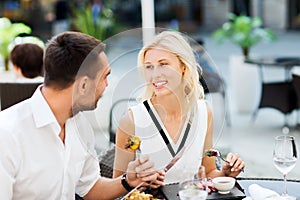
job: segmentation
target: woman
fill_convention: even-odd
[[[204,156],[204,151],[213,148],[212,139],[212,133],[213,123],[211,110],[207,107],[202,86],[199,83],[199,76],[197,70],[198,64],[195,58],[191,47],[181,34],[176,32],[164,31],[156,36],[153,42],[142,49],[138,56],[138,66],[144,76],[147,83],[144,94],[140,97],[141,103],[130,108],[125,116],[121,119],[116,138],[116,150],[114,168],[114,177],[121,175],[125,170],[128,163],[134,159],[135,155],[132,150],[125,148],[127,142],[130,135],[137,135],[141,140],[140,153],[149,155],[160,175],[156,182],[152,183],[152,187],[157,187],[163,184],[168,184],[178,182],[184,178],[182,173],[188,165],[194,172],[198,171],[201,165],[205,166],[207,177],[228,176],[236,177],[245,166],[244,162],[235,154],[229,153],[226,158],[228,162],[223,165],[221,170],[217,170],[214,157],[210,157]],[[168,172],[164,173],[163,169],[180,150],[184,149],[183,155]]]

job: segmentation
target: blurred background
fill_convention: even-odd
[[[155,12],[155,18],[156,26],[161,27],[176,25],[178,23],[179,28],[182,32],[195,33],[201,30],[212,30],[218,27],[228,19],[228,12],[239,14],[243,13],[252,16],[257,16],[263,19],[263,25],[270,28],[278,30],[299,30],[300,26],[300,4],[299,0],[202,0],[154,0]],[[15,22],[23,22],[31,26],[33,30],[33,34],[45,38],[50,37],[52,33],[53,23],[58,20],[67,19],[71,20],[77,17],[75,9],[84,9],[86,6],[95,7],[93,12],[99,14],[105,10],[102,8],[109,8],[112,12],[115,23],[125,29],[141,26],[141,0],[2,0],[0,3],[0,15],[8,18]],[[55,6],[60,1],[68,4],[59,6]],[[70,25],[70,29],[76,29],[75,25]],[[97,3],[100,8],[96,8]]]

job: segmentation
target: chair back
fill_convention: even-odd
[[[299,110],[300,106],[300,75],[294,74],[292,74],[292,81],[295,91],[297,98],[297,107]]]
[[[3,110],[11,106],[31,97],[36,89],[41,83],[0,83],[0,102],[1,110]]]
[[[134,105],[136,102],[137,104],[136,99],[132,98],[127,98],[123,99],[120,99],[118,100],[114,103],[113,104],[110,110],[109,121],[109,141],[114,144],[115,143],[116,131],[119,124],[119,122],[121,118],[127,111],[129,107],[129,105]]]

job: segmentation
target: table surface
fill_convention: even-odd
[[[270,66],[277,66],[286,67],[290,67],[298,65],[300,65],[300,57],[283,57],[277,56],[279,57],[262,57],[247,59],[246,58],[245,63],[261,65]]]
[[[248,189],[248,187],[252,184],[257,184],[265,188],[270,189],[277,192],[277,193],[282,194],[282,193],[284,189],[284,184],[282,180],[276,179],[258,179],[252,178],[254,179],[250,179],[238,180],[239,185],[243,188],[246,195],[247,196],[249,196]],[[300,181],[288,181],[287,184],[287,188],[288,194],[296,197],[300,200]]]
[[[266,188],[274,191],[278,193],[278,194],[282,194],[284,186],[284,184],[282,180],[278,179],[255,178],[238,178],[237,182],[237,186],[244,194],[245,192],[245,196],[250,196],[248,192],[248,187],[252,184],[257,184],[264,188]],[[297,197],[297,200],[300,200],[300,181],[289,181],[288,180],[287,185],[288,194]],[[174,184],[169,186],[167,190],[163,190],[163,188],[161,191],[164,195],[165,196],[164,192],[166,192],[170,194],[168,196],[172,198],[172,200],[174,200],[179,199],[177,195],[178,185]],[[229,196],[224,195],[224,197],[220,198],[220,196],[214,198],[214,197],[208,198],[211,199],[216,199],[220,200],[224,199],[231,199],[227,197]],[[244,199],[242,198],[235,198],[238,199]]]

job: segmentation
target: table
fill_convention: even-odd
[[[242,191],[245,195],[246,196],[250,196],[248,192],[248,187],[252,184],[257,184],[261,186],[262,187],[270,189],[278,193],[278,194],[282,194],[284,186],[282,179],[259,178],[237,178],[237,182],[236,187]],[[289,195],[297,197],[297,200],[300,200],[300,180],[291,180],[287,182],[287,187],[288,193]],[[176,195],[178,191],[178,185],[175,184],[172,188],[172,184],[170,190],[171,192],[172,190],[174,195],[170,198],[173,200],[179,199],[177,195]],[[215,198],[210,196],[208,199],[216,199],[220,200],[224,199],[231,199],[227,197],[229,196],[224,195],[221,199],[220,196],[219,196]],[[235,197],[236,200],[244,198],[243,194],[241,197]],[[162,193],[164,193],[164,190],[162,190]]]
[[[258,106],[254,112],[253,111],[252,120],[254,121],[257,115],[258,110],[261,108],[270,107],[276,109],[285,114],[285,125],[287,125],[287,114],[290,114],[293,110],[297,108],[296,94],[291,79],[292,79],[291,75],[291,71],[293,67],[300,64],[300,57],[259,57],[261,58],[250,59],[246,59],[245,63],[258,65],[259,69],[259,75],[262,86],[262,91],[260,101]],[[284,69],[285,73],[285,81],[273,82],[268,83],[264,81],[264,77],[263,70],[264,67],[275,67]]]
[[[265,188],[267,188],[277,192],[278,194],[282,194],[284,186],[282,179],[270,179],[260,178],[262,179],[256,178],[248,178],[246,179],[237,180],[239,184],[244,191],[247,197],[248,195],[249,197],[248,188],[251,184],[257,184]],[[288,181],[287,184],[287,190],[289,195],[297,197],[297,200],[300,200],[300,182],[299,180],[297,180],[292,181]]]

